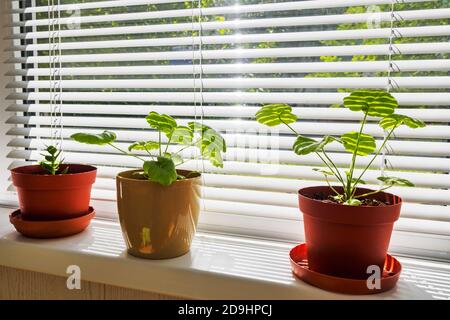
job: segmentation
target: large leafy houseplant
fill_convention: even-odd
[[[226,151],[226,145],[222,136],[216,131],[210,127],[198,122],[190,122],[185,125],[180,125],[169,115],[150,112],[145,119],[150,127],[156,131],[158,136],[158,140],[141,141],[133,142],[126,151],[116,143],[117,137],[113,132],[105,131],[100,134],[76,133],[71,138],[81,143],[109,146],[123,154],[131,156],[141,161],[142,165],[140,169],[120,172],[116,177],[118,211],[124,237],[129,253],[139,257],[153,259],[173,258],[186,253],[189,249],[195,232],[200,210],[200,187],[201,181],[199,172],[177,169],[177,167],[192,159],[182,157],[183,151],[187,149],[193,151],[217,167],[223,167],[222,153]]]
[[[402,178],[381,175],[377,178],[382,185],[375,190],[362,188],[364,176],[385,147],[397,128],[404,126],[414,129],[426,126],[422,121],[395,112],[398,106],[396,99],[386,91],[359,90],[353,92],[343,100],[344,106],[351,111],[361,113],[360,129],[337,136],[325,136],[320,139],[315,139],[301,134],[292,126],[298,119],[289,105],[277,104],[263,106],[256,114],[256,118],[259,123],[269,126],[285,125],[296,137],[292,148],[297,155],[315,154],[323,163],[325,167],[313,169],[324,175],[328,185],[303,188],[299,190],[299,206],[303,216],[308,263],[311,270],[324,274],[347,278],[367,279],[368,266],[378,266],[382,271],[384,264],[394,222],[399,218],[402,201],[400,197],[385,192],[393,186],[413,186],[412,182]],[[326,149],[330,143],[340,144],[343,151],[350,153],[348,169],[339,169]],[[376,122],[385,133],[383,140],[378,145],[374,137],[367,132],[367,124]],[[358,161],[360,157],[369,157],[368,161],[363,165]],[[334,177],[339,185],[331,185],[330,177]]]
[[[223,167],[222,153],[226,151],[226,143],[222,136],[216,131],[210,127],[197,122],[189,122],[187,126],[178,125],[175,119],[168,115],[155,112],[150,112],[146,118],[146,120],[150,127],[158,132],[158,141],[138,141],[131,144],[126,151],[114,144],[117,138],[116,134],[109,131],[105,131],[101,134],[79,133],[74,134],[70,137],[76,141],[81,143],[99,145],[108,145],[123,154],[131,156],[142,161],[142,176],[146,179],[153,181],[165,186],[169,186],[176,181],[187,177],[178,174],[175,168],[189,160],[182,159],[180,153],[190,147],[195,147],[199,149],[202,157],[208,160],[216,167]],[[183,146],[179,151],[169,152],[169,147],[171,143]],[[144,151],[150,159],[146,159],[141,156],[134,153],[136,151]],[[162,135],[166,136],[167,140],[163,143]]]
[[[377,178],[384,186],[380,189],[367,193],[356,195],[356,191],[359,185],[367,183],[363,180],[364,175],[383,150],[396,129],[403,125],[413,128],[420,128],[425,126],[424,122],[405,115],[394,113],[398,105],[397,101],[390,93],[383,91],[358,90],[351,93],[348,97],[344,98],[344,106],[353,112],[362,112],[362,118],[358,131],[352,131],[344,134],[339,137],[331,136],[325,136],[319,140],[304,136],[297,132],[291,125],[297,121],[298,117],[292,113],[292,109],[289,105],[281,104],[266,105],[257,112],[256,118],[259,123],[270,126],[284,125],[295,134],[296,138],[292,148],[295,153],[299,155],[316,154],[326,167],[312,169],[323,174],[329,186],[333,190],[334,194],[331,199],[341,204],[356,206],[364,204],[363,199],[368,196],[388,189],[395,185],[404,186],[414,186],[412,182],[402,178],[386,176],[381,176]],[[347,169],[342,173],[324,148],[331,143],[338,143],[342,145],[344,150],[351,154],[351,160]],[[369,121],[378,121],[378,125],[387,132],[382,142],[377,146],[375,138],[371,135],[364,132],[365,127]],[[358,174],[356,170],[358,157],[372,156],[371,158]],[[330,175],[334,177],[342,187],[342,192],[338,191],[331,185],[329,179]]]

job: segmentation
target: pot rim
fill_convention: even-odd
[[[44,173],[45,174],[43,174],[20,172],[21,169],[32,167],[40,167],[40,165],[39,164],[29,165],[22,166],[11,169],[10,170],[11,173],[18,176],[30,176],[51,177],[60,177],[64,176],[67,177],[84,174],[88,174],[98,170],[97,169],[97,168],[91,165],[89,165],[74,163],[69,164],[65,163],[67,164],[63,164],[60,166],[74,166],[83,167],[86,169],[81,172],[72,173],[60,174],[53,175]]]
[[[150,180],[138,179],[127,177],[122,176],[122,174],[134,172],[141,172],[144,170],[140,169],[131,169],[133,170],[128,170],[119,172],[116,176],[116,179],[118,179],[126,181],[131,181],[137,183],[143,183],[147,184],[148,183],[160,185],[159,183]],[[201,172],[195,172],[198,173],[198,176],[193,177],[180,180],[176,180],[175,182],[168,186],[168,187],[176,185],[179,185],[183,183],[189,183],[194,180],[198,180],[202,178],[202,174]],[[194,172],[196,171],[191,170],[187,170],[177,169],[177,172],[181,171],[188,172]]]
[[[337,203],[332,203],[324,202],[321,200],[311,198],[301,193],[303,192],[301,191],[305,191],[309,189],[314,189],[320,187],[325,188],[329,190],[331,190],[332,189],[328,186],[319,185],[317,186],[313,186],[301,188],[298,191],[298,195],[303,198],[307,200],[312,201],[316,203],[320,203],[329,206],[340,207],[344,206],[346,207],[350,207],[352,206],[347,206],[343,204]],[[401,197],[394,194],[382,191],[378,193],[381,195],[385,195],[390,198],[397,199],[398,199],[398,202],[384,206],[382,207],[387,208],[385,207],[391,208],[397,206],[401,206],[403,200]],[[367,188],[357,188],[357,190],[366,192],[375,191],[377,190],[375,190]],[[379,206],[358,206],[358,208],[379,208]],[[336,189],[340,189],[343,187],[341,186],[331,186]]]
[[[372,197],[381,201],[384,199],[395,203],[383,206],[351,206],[335,203],[330,203],[308,197],[315,192],[332,192],[329,186],[321,186],[314,186],[300,189],[298,193],[299,199],[299,206],[300,210],[304,215],[316,220],[320,220],[329,223],[364,226],[369,226],[385,224],[391,224],[398,220],[401,211],[402,199],[395,195],[384,192]],[[358,193],[370,191],[372,189],[362,188],[357,188]]]

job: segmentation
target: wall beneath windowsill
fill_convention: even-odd
[[[179,298],[159,294],[136,290],[86,281],[82,281],[80,289],[68,290],[66,284],[67,278],[30,271],[4,267],[0,267],[0,300],[126,300],[130,299],[135,300],[160,300],[177,299]]]

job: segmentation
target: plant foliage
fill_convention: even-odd
[[[358,185],[367,183],[362,178],[373,162],[385,147],[388,140],[393,136],[395,129],[403,125],[413,129],[425,127],[425,123],[420,120],[394,113],[398,106],[396,99],[389,92],[378,90],[356,90],[344,99],[344,106],[352,111],[362,113],[359,131],[348,132],[338,137],[326,136],[319,140],[301,135],[291,125],[297,121],[297,116],[293,114],[290,106],[283,104],[274,104],[263,106],[256,114],[256,119],[259,123],[269,126],[285,125],[296,135],[296,139],[292,147],[294,152],[299,155],[316,154],[324,164],[326,168],[315,168],[314,170],[324,175],[327,182],[335,194],[333,198],[340,203],[347,205],[358,206],[362,203],[360,199],[369,195],[383,191],[395,185],[402,186],[415,186],[412,182],[402,178],[383,176],[377,178],[383,185],[379,190],[356,196],[355,193]],[[341,171],[325,151],[325,147],[331,143],[340,143],[345,150],[351,154],[351,161],[347,170]],[[372,135],[364,132],[365,126],[369,120],[377,120],[379,125],[387,133],[378,148],[375,139]],[[355,172],[358,157],[372,156],[359,174]],[[329,176],[334,176],[343,188],[343,192],[339,192],[329,184]]]
[[[55,147],[51,145],[46,147],[45,151],[48,153],[44,154],[40,154],[44,157],[44,160],[39,163],[42,169],[47,173],[52,175],[61,174],[66,174],[68,171],[69,167],[67,166],[62,170],[60,170],[62,163],[63,165],[64,159],[60,160],[58,160],[61,154],[61,150],[59,150]]]
[[[181,156],[181,152],[186,149],[192,147],[199,149],[203,159],[209,160],[211,164],[217,167],[223,167],[222,153],[226,151],[226,143],[222,136],[215,130],[201,123],[195,122],[189,122],[187,126],[178,125],[175,119],[168,115],[164,114],[160,114],[152,111],[145,118],[150,127],[158,132],[158,141],[138,141],[131,144],[126,151],[114,144],[117,139],[116,133],[105,131],[100,134],[78,133],[72,135],[71,138],[80,143],[100,145],[108,145],[124,154],[135,157],[143,162],[142,167],[144,177],[165,186],[169,186],[178,179],[186,178],[177,174],[176,167],[191,159],[184,160]],[[176,145],[183,146],[177,151],[169,152],[169,146]],[[145,151],[146,157],[134,154],[133,151]],[[163,142],[162,135],[166,136],[166,142]]]

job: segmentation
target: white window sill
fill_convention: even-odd
[[[196,299],[450,299],[450,264],[407,258],[399,258],[403,265],[403,273],[395,289],[381,294],[366,296],[350,296],[323,291],[294,278],[291,272],[288,255],[293,243],[266,241],[198,232],[189,254],[174,259],[154,261],[135,258],[127,255],[119,225],[114,222],[95,219],[87,230],[79,234],[68,238],[48,240],[34,240],[20,236],[9,222],[8,215],[11,209],[0,208],[0,265],[61,276],[67,276],[66,269],[69,265],[80,265],[83,280],[174,296]]]

